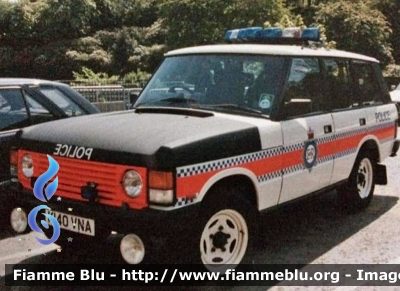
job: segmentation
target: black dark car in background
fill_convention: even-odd
[[[20,128],[41,123],[64,118],[96,113],[100,111],[76,91],[66,84],[51,81],[34,79],[10,78],[0,78],[0,187],[8,182],[9,176],[9,158],[10,142],[15,136]]]

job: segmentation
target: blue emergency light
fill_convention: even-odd
[[[273,39],[277,38],[281,38],[282,36],[282,29],[281,29],[277,27],[270,27],[272,28],[267,28],[263,30],[260,34],[260,38],[263,39],[268,39],[273,38]]]
[[[320,32],[318,28],[317,27],[313,27],[311,28],[307,28],[303,30],[301,37],[304,40],[316,41],[320,41],[321,37],[320,36]]]
[[[249,28],[244,28],[240,29],[228,30],[225,34],[225,40],[242,42],[248,40],[253,40],[259,38],[259,33],[263,30],[262,27],[251,27]]]
[[[297,43],[305,41],[320,41],[320,33],[318,28],[314,27],[310,28],[306,28],[302,30],[298,27],[294,27],[282,29],[278,27],[271,27],[263,29],[260,27],[251,27],[249,28],[242,28],[240,29],[228,30],[225,34],[224,40],[231,43],[236,42],[236,43],[240,42],[245,43],[245,42],[252,43],[256,42],[267,43]]]

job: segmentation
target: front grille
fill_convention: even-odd
[[[76,199],[81,199],[81,187],[86,185],[89,181],[98,184],[99,198],[108,200],[112,200],[116,196],[117,188],[120,183],[120,177],[116,177],[117,170],[115,165],[107,165],[107,164],[99,166],[85,161],[55,158],[55,159],[59,164],[60,168],[57,174],[59,182],[58,183],[58,191],[63,193],[65,197]],[[48,167],[48,160],[46,155],[39,155],[38,162],[34,161],[35,169],[35,175],[46,171]]]
[[[121,180],[126,170],[131,169],[136,170],[146,181],[146,169],[140,168],[81,160],[55,156],[52,156],[59,165],[59,170],[55,177],[58,177],[58,187],[54,196],[59,196],[75,200],[89,201],[81,197],[81,187],[86,186],[90,182],[97,184],[98,195],[96,202],[107,205],[120,206],[126,202],[131,208],[141,208],[145,206],[147,201],[145,187],[141,195],[135,199],[128,197],[124,192],[121,182]],[[32,156],[34,168],[34,178],[38,177],[48,170],[49,162],[46,154],[42,154],[24,151],[19,151],[19,161],[24,154],[28,153]],[[33,189],[33,183],[19,171],[19,179],[24,188]]]

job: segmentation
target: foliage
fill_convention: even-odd
[[[271,27],[279,27],[282,29],[292,27],[299,27],[303,29],[307,27],[304,22],[303,17],[300,15],[292,16],[288,15],[284,15],[279,21],[273,24],[269,23],[268,21],[264,23],[264,28]],[[336,42],[332,41],[328,41],[326,34],[326,30],[324,25],[318,24],[314,24],[314,26],[319,28],[321,41],[324,43],[324,46],[331,49],[336,47]]]
[[[395,77],[400,78],[400,65],[391,64],[387,66],[383,72],[384,76],[387,77]]]
[[[238,0],[182,0],[180,1],[168,1],[161,5],[160,15],[163,19],[167,29],[166,42],[168,49],[172,49],[181,47],[220,42],[223,38],[225,31],[229,29],[250,26],[262,26],[265,21],[276,22],[286,13],[290,13],[283,6],[281,0],[250,0],[246,1]]]
[[[99,16],[94,0],[52,0],[50,1],[42,1],[46,3],[39,11],[39,16],[37,17],[36,30],[40,34],[41,40],[50,41],[61,39],[73,39],[87,35],[92,32],[91,23],[91,19],[95,18]]]
[[[362,1],[356,1],[354,2],[341,0],[336,2],[330,2],[324,5],[320,5],[315,17],[315,22],[324,25],[326,29],[326,36],[337,43],[337,48],[349,51],[357,52],[377,58],[385,65],[393,61],[389,39],[391,34],[391,30],[386,21],[384,16],[379,10],[371,8]]]
[[[77,71],[84,66],[96,71],[103,71],[113,75],[123,75],[133,71],[141,70],[152,71],[156,68],[164,53],[163,43],[165,30],[158,19],[158,0],[129,0],[123,1],[101,0],[23,0],[13,3],[4,0],[0,0],[0,50],[5,53],[0,58],[4,62],[0,63],[1,75],[5,76],[34,77],[50,79],[71,79],[73,71]]]
[[[400,1],[396,0],[397,1],[389,0],[370,0],[370,6],[377,9],[382,12],[385,16],[393,33],[390,38],[390,41],[394,50],[393,51],[393,56],[396,62],[396,63],[400,63]]]
[[[31,77],[51,79],[71,79],[74,72],[80,72],[83,67],[94,72],[103,72],[110,77],[120,76],[120,82],[124,77],[134,80],[141,80],[140,76],[153,72],[161,60],[166,50],[188,46],[221,42],[226,30],[241,27],[278,25],[283,27],[294,26],[309,26],[318,25],[323,32],[322,37],[330,40],[327,46],[361,53],[376,57],[385,65],[393,61],[400,62],[400,1],[386,0],[342,0],[338,1],[328,0],[139,0],[20,0],[16,2],[0,0],[0,76]]]
[[[123,84],[136,84],[137,87],[143,87],[151,77],[151,74],[138,69],[138,71],[136,72],[131,72],[127,74],[122,77],[121,78]]]
[[[98,85],[115,84],[120,80],[120,76],[110,76],[106,73],[102,72],[98,73],[96,73],[89,68],[85,67],[82,67],[82,73],[74,72],[73,73],[74,78],[76,82],[83,83],[89,81],[90,81],[90,83]]]
[[[94,85],[121,84],[135,84],[135,86],[140,87],[150,78],[151,74],[141,71],[140,69],[136,72],[131,72],[127,74],[122,76],[116,75],[110,75],[104,72],[95,73],[94,71],[86,67],[82,67],[81,73],[77,72],[73,72],[74,81],[73,85],[79,85],[87,83]]]

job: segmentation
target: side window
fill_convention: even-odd
[[[354,97],[356,101],[363,105],[370,105],[378,103],[382,103],[381,97],[382,97],[378,78],[377,79],[371,64],[364,62],[356,61],[352,61],[352,72],[354,83]]]
[[[0,130],[4,130],[8,129],[17,128],[20,126],[25,126],[29,122],[23,95],[21,90],[17,88],[0,89]]]
[[[308,58],[293,58],[288,79],[287,85],[285,89],[283,114],[287,118],[308,114],[315,114],[327,110],[327,95],[324,89],[324,85],[318,59]]]
[[[33,116],[41,114],[50,114],[50,112],[38,102],[32,97],[29,94],[25,93],[26,98],[31,116]]]
[[[280,82],[282,75],[284,64],[284,59],[277,57],[269,57],[266,61],[262,62],[258,61],[250,62],[246,62],[244,71],[246,74],[250,71],[250,75],[254,77],[254,81],[250,85],[245,87],[245,102],[248,107],[254,109],[261,111],[265,114],[274,114],[273,109],[277,100],[276,96],[278,96],[281,89]]]
[[[354,101],[352,97],[352,92],[350,75],[349,68],[349,61],[343,60],[327,59],[329,60],[324,60],[324,65],[326,69],[327,77],[327,88],[331,94],[331,104],[332,110],[339,110],[343,109],[350,108],[354,105]]]
[[[41,87],[40,89],[41,93],[42,93],[60,108],[69,116],[75,116],[84,114],[83,110],[72,100],[66,95],[62,92],[56,88],[48,87]]]

